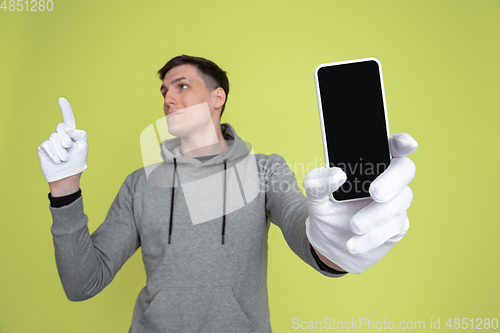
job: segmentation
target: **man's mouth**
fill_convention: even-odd
[[[184,112],[182,110],[184,109],[173,109],[171,110],[167,113],[167,116],[170,116],[174,114],[179,114]]]

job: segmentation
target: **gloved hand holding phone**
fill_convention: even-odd
[[[388,168],[369,185],[370,198],[357,201],[343,202],[333,202],[328,195],[341,187],[346,180],[346,174],[339,168],[317,168],[312,170],[306,175],[303,185],[306,191],[309,204],[309,217],[306,221],[306,233],[309,241],[316,251],[344,270],[351,273],[361,273],[377,262],[390,250],[393,245],[404,237],[409,227],[409,222],[406,212],[410,205],[413,197],[411,189],[407,186],[415,176],[415,165],[407,156],[416,150],[418,144],[408,133],[399,133],[391,136],[389,142],[390,152],[393,157]]]

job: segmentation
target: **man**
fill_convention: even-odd
[[[161,142],[162,163],[137,170],[127,177],[110,209],[105,221],[93,234],[89,236],[79,183],[80,175],[86,168],[87,142],[85,132],[77,129],[71,108],[65,99],[59,100],[64,120],[38,150],[43,173],[49,184],[56,260],[63,287],[69,299],[75,301],[87,299],[97,294],[106,286],[129,257],[141,246],[147,277],[147,284],[137,297],[130,332],[271,332],[266,282],[267,276],[267,234],[271,221],[280,227],[289,246],[301,259],[326,276],[337,277],[350,273],[361,273],[385,255],[393,245],[405,235],[409,225],[406,211],[412,200],[411,190],[406,186],[414,176],[414,165],[405,155],[413,152],[418,144],[405,133],[391,136],[390,144],[394,162],[371,186],[372,199],[336,204],[328,199],[328,193],[340,187],[347,177],[339,168],[319,168],[308,172],[304,182],[307,199],[298,188],[296,178],[280,155],[254,155],[229,124],[219,124],[230,88],[226,75],[215,63],[202,58],[182,56],[172,59],[159,71],[168,131],[177,138]]]

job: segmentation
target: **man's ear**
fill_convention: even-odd
[[[214,108],[217,109],[222,108],[226,100],[226,95],[224,90],[220,86],[213,91],[213,93],[215,98],[214,103]]]

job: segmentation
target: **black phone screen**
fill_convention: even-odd
[[[364,198],[369,197],[369,184],[389,166],[390,158],[384,94],[379,63],[373,59],[363,61],[331,65],[327,64],[317,70],[317,80],[319,87],[318,100],[321,104],[329,165],[339,167],[347,174],[347,180],[341,188],[333,193],[334,199],[340,201]]]

